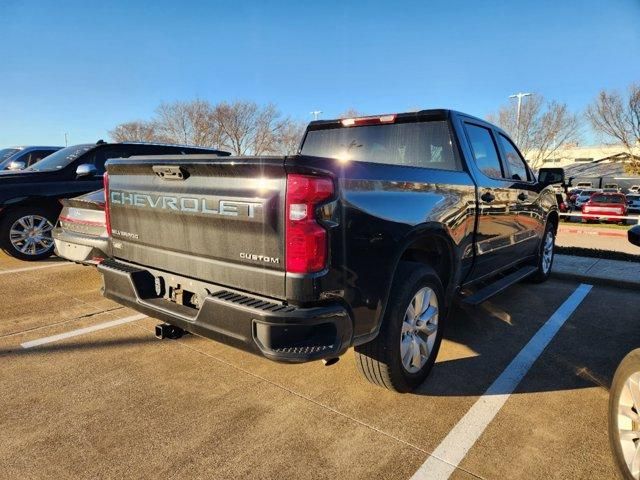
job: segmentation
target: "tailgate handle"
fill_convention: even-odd
[[[155,165],[151,167],[156,175],[165,180],[183,180],[188,177],[188,173],[183,167],[179,166]]]

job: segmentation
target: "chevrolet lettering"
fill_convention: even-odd
[[[170,210],[189,213],[199,213],[237,217],[241,216],[250,218],[254,218],[261,212],[262,204],[258,202],[248,202],[219,199],[215,200],[206,198],[169,196],[159,195],[114,190],[110,192],[110,204],[117,205],[130,206],[142,208],[146,208]]]

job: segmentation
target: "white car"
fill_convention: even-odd
[[[640,185],[634,185],[629,188],[629,193],[640,193]]]
[[[575,205],[576,208],[579,209],[591,198],[592,194],[599,192],[599,190],[593,189],[583,189],[578,197],[576,198]]]

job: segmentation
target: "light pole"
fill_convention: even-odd
[[[66,132],[64,133],[65,143],[65,147],[69,146],[68,145],[68,133]]]
[[[520,92],[516,94],[514,94],[509,96],[509,98],[517,98],[518,101],[517,106],[516,129],[517,142],[519,142],[520,138],[520,126],[519,128],[520,120],[521,109],[522,99],[525,97],[533,95],[530,93],[526,93]]]
[[[311,111],[310,114],[313,115],[314,120],[318,120],[319,115],[324,112],[317,110],[313,110],[315,111]]]

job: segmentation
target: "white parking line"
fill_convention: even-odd
[[[448,479],[504,404],[533,364],[567,320],[585,298],[591,289],[591,285],[581,284],[536,333],[494,382],[450,432],[433,453],[418,470],[413,476],[411,480],[443,480]]]
[[[65,339],[70,338],[105,329],[139,320],[146,317],[146,315],[140,314],[135,315],[116,320],[103,323],[67,332],[22,343],[21,346],[26,349],[42,345],[59,341]]]
[[[7,274],[17,273],[27,271],[37,270],[55,267],[75,265],[74,263],[68,262],[56,262],[50,263],[43,265],[38,265],[36,266],[19,268],[7,270],[0,270],[0,275]]]

